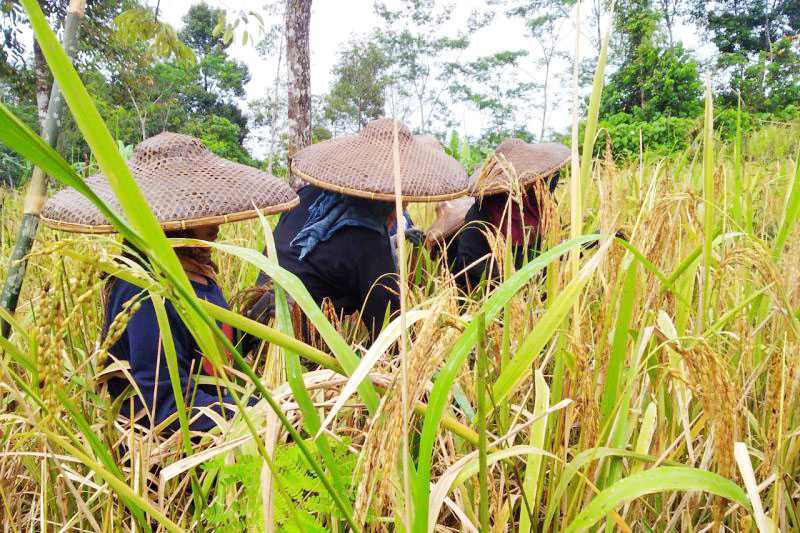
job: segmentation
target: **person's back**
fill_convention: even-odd
[[[309,208],[325,193],[322,189],[308,185],[299,190],[300,204],[295,209],[283,214],[274,232],[279,265],[299,277],[318,305],[327,297],[338,312],[348,316],[363,311],[362,322],[375,332],[382,324],[387,311],[397,309],[398,303],[396,270],[387,233],[355,225],[342,226],[325,240],[320,240],[303,258],[300,246],[292,244],[309,219]],[[259,279],[259,284],[266,282],[267,278],[262,274]]]
[[[160,424],[177,410],[170,377],[161,340],[160,331],[153,304],[146,293],[140,288],[126,281],[116,278],[110,280],[105,311],[104,337],[117,316],[126,312],[127,302],[139,300],[139,307],[130,316],[123,331],[109,349],[112,359],[127,362],[135,386],[133,406],[136,413],[146,405],[154,424]],[[195,340],[170,302],[164,302],[176,355],[178,376],[183,397],[192,399],[190,407],[210,407],[219,412],[221,399],[224,403],[233,403],[227,394],[219,395],[212,386],[197,385],[197,376],[210,372],[209,365],[204,359]],[[206,284],[194,281],[192,285],[198,297],[219,306],[227,308],[227,303],[219,287],[210,280]],[[120,397],[131,383],[124,377],[112,377],[108,383],[108,390],[112,397]],[[205,415],[192,422],[192,430],[203,431],[213,428],[215,423]],[[123,415],[132,416],[128,402],[124,402],[121,409]],[[231,327],[225,326],[224,331],[233,341]],[[177,421],[170,425],[171,430],[177,429]]]

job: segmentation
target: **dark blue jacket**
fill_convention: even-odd
[[[160,340],[160,333],[153,305],[146,292],[141,300],[141,308],[132,316],[120,338],[113,344],[109,351],[113,358],[129,362],[131,375],[154,416],[156,426],[177,411],[168,369]],[[195,377],[202,372],[202,355],[196,342],[171,303],[167,301],[165,306],[177,356],[180,385],[187,406],[210,406],[218,412],[222,412],[221,400],[233,407],[232,398],[226,394],[220,395],[213,385],[197,385]],[[141,288],[120,279],[113,279],[105,311],[105,334],[108,326],[121,311],[124,303],[142,293]],[[219,287],[210,281],[207,285],[191,282],[198,297],[228,309],[227,303]],[[108,385],[110,394],[115,398],[123,393],[129,384],[126,378],[112,378]],[[216,426],[208,416],[201,416],[191,426],[191,430],[206,431]],[[134,398],[134,412],[141,410],[143,406],[137,394]],[[129,416],[129,401],[124,401],[121,414]],[[176,420],[169,428],[173,431],[180,426]],[[225,411],[230,414],[229,408]]]

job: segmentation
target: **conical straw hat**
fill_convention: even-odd
[[[151,208],[165,230],[177,230],[249,219],[257,216],[256,207],[263,215],[285,211],[297,205],[299,199],[286,182],[256,169],[221,158],[213,154],[197,138],[165,131],[144,141],[137,146],[128,165]],[[59,230],[83,233],[111,233],[116,231],[89,200],[73,189],[68,188],[60,191],[46,202],[41,219],[49,226]],[[115,211],[121,212],[120,206],[104,174],[96,174],[86,179],[87,185]]]
[[[569,148],[559,143],[529,144],[519,139],[507,139],[500,144],[486,163],[470,177],[470,194],[477,196],[491,195],[510,191],[513,185],[512,180],[516,179],[523,188],[540,179],[546,179],[565,166],[570,160],[571,152]]]
[[[444,148],[436,137],[432,135],[424,134],[426,135],[418,135],[414,136],[414,139],[421,144],[429,148],[430,149],[442,151],[444,150]]]
[[[292,170],[299,178],[325,189],[363,198],[390,201],[394,200],[393,119],[383,118],[368,123],[359,134],[344,136],[312,145],[296,153],[292,159]],[[468,178],[460,164],[441,149],[434,149],[430,141],[413,136],[405,125],[398,123],[398,136],[400,157],[401,193],[404,201],[429,202],[450,199],[464,195],[468,188]]]

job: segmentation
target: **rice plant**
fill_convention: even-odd
[[[517,271],[506,263],[501,235],[495,253],[504,273],[502,282],[472,298],[458,293],[441,261],[420,250],[407,252],[405,309],[368,348],[357,328],[320,310],[298,279],[279,267],[270,251],[272,219],[228,225],[214,248],[227,295],[247,290],[260,270],[276,281],[275,324],[263,325],[195,298],[168,242],[128,172],[120,152],[34,1],[23,1],[46,58],[101,169],[111,178],[124,212],[117,215],[102,206],[117,231],[151,259],[153,270],[120,266],[118,238],[67,237],[43,229],[32,252],[20,308],[10,317],[11,336],[0,339],[0,472],[0,521],[5,531],[57,530],[503,531],[800,530],[800,415],[798,409],[800,237],[795,226],[800,212],[800,124],[771,124],[729,145],[714,138],[712,92],[707,95],[705,129],[685,155],[619,166],[611,159],[591,159],[591,146],[584,148],[572,194],[561,193],[546,251]],[[191,434],[184,408],[177,413],[182,431],[132,426],[118,416],[121,405],[103,392],[109,341],[137,309],[134,301],[102,337],[102,287],[107,274],[122,276],[146,290],[158,309],[171,300],[218,370],[219,383],[235,393],[240,414],[208,434]],[[72,168],[0,105],[0,140],[61,182],[92,196]],[[7,270],[21,197],[17,191],[0,189],[0,265]],[[265,340],[262,350],[246,360],[214,326],[217,319]],[[290,295],[320,334],[322,348],[295,340],[285,296]],[[234,355],[233,368],[222,362],[221,347]],[[424,226],[430,214],[420,209],[413,215]],[[261,399],[254,408],[243,407],[251,395]],[[585,130],[595,131],[596,113]],[[619,229],[628,239],[612,238]]]

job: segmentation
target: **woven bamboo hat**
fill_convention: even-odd
[[[510,191],[514,172],[521,187],[526,187],[540,179],[546,179],[565,166],[570,160],[571,152],[569,148],[558,143],[529,144],[519,139],[507,139],[500,144],[486,163],[470,177],[470,194],[477,196],[491,195]],[[510,176],[508,171],[513,172]]]
[[[363,198],[388,201],[394,200],[394,169],[393,154],[394,120],[383,118],[368,123],[359,134],[343,136],[309,146],[295,154],[292,160],[292,170],[299,178],[325,189]],[[404,200],[416,202],[430,202],[450,199],[464,195],[468,188],[468,178],[460,164],[441,149],[434,149],[432,141],[413,136],[407,126],[398,124],[401,182],[401,193]]]
[[[263,214],[282,212],[295,206],[299,201],[297,195],[284,181],[251,167],[229,161],[212,154],[197,138],[165,131],[144,141],[137,146],[128,165],[151,208],[165,230],[178,230],[249,219],[258,216],[256,208]],[[101,213],[89,200],[73,189],[69,188],[60,191],[46,202],[41,219],[49,226],[59,230],[82,233],[111,233],[115,231]],[[118,213],[122,210],[104,174],[96,174],[86,179],[86,184]]]

